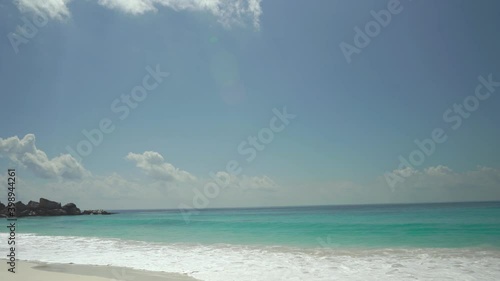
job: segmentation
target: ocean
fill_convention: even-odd
[[[77,216],[20,218],[17,223],[17,259],[63,263],[110,265],[140,269],[184,273],[205,281],[252,280],[469,280],[500,280],[500,202],[480,203],[455,203],[391,205],[289,207],[234,209],[207,209],[191,216],[188,223],[178,210],[127,210],[111,216]],[[0,253],[7,253],[7,228],[0,229]]]

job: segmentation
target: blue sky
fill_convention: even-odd
[[[37,2],[22,0],[0,3],[0,80],[3,109],[0,113],[0,168],[17,167],[20,178],[19,197],[25,201],[42,196],[94,206],[101,204],[135,207],[160,207],[173,208],[184,202],[189,205],[197,189],[202,190],[210,180],[209,172],[224,171],[228,161],[237,160],[244,172],[233,176],[231,185],[209,200],[208,207],[437,201],[500,199],[499,122],[500,88],[478,106],[457,130],[450,129],[450,123],[443,120],[443,113],[473,94],[481,76],[500,82],[500,41],[496,35],[500,24],[497,1],[441,1],[434,3],[423,1],[314,1],[183,1],[143,0],[73,1],[68,0]],[[297,116],[249,163],[237,150],[239,144],[268,126],[275,109],[284,109]],[[149,66],[157,67],[170,74],[123,120],[110,107],[114,100],[141,84]],[[374,19],[371,11],[387,10],[390,3],[400,9],[360,53],[353,54],[349,64],[339,46],[343,42],[354,45],[355,27],[361,28]],[[422,164],[402,172],[398,156],[407,157],[416,147],[414,140],[429,138],[434,128],[444,128],[448,137]],[[81,130],[97,129],[102,118],[109,118],[116,128],[79,161],[65,149],[86,139]],[[17,54],[11,42],[12,34],[23,35],[23,17],[31,21],[36,14],[49,20],[28,41],[17,46]],[[383,175],[395,170],[409,176],[396,189],[388,187]],[[193,178],[177,177],[183,171]]]

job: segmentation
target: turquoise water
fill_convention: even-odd
[[[16,257],[23,260],[62,263],[109,265],[147,270],[174,272],[188,275],[204,281],[256,281],[279,281],[384,280],[390,281],[411,280],[500,280],[500,203],[457,203],[443,204],[356,206],[333,207],[329,206],[276,208],[203,210],[197,215],[192,215],[188,223],[178,210],[136,211],[119,211],[119,214],[107,216],[79,216],[22,218],[17,221]],[[0,235],[0,253],[8,253],[6,228],[1,227]]]
[[[414,247],[419,248],[454,248],[475,247],[500,248],[500,203],[470,203],[395,205],[297,207],[248,209],[225,209],[203,210],[197,215],[192,215],[188,224],[177,210],[139,211],[119,211],[117,215],[105,216],[48,217],[24,218],[18,220],[18,233],[29,233],[47,236],[75,236],[109,238],[164,243],[213,244],[220,243],[242,245],[276,245],[301,247],[362,248]]]

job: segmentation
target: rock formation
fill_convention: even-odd
[[[106,215],[113,214],[103,210],[86,210],[82,212],[74,203],[69,203],[61,207],[61,203],[52,201],[44,198],[40,198],[39,202],[31,201],[26,205],[20,201],[15,203],[16,213],[16,217],[37,216],[53,216],[76,215]],[[0,217],[8,217],[9,215],[7,206],[0,202]]]

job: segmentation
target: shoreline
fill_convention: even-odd
[[[64,281],[68,280],[91,281],[114,281],[118,280],[129,281],[135,280],[168,281],[202,281],[186,275],[178,273],[159,272],[133,269],[132,268],[98,265],[85,265],[73,264],[51,263],[32,261],[16,260],[16,273],[7,272],[8,266],[5,259],[0,259],[0,280],[14,280],[53,281]]]

